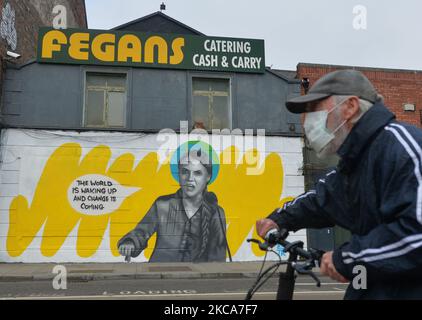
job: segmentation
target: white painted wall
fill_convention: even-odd
[[[79,133],[75,132],[5,129],[2,133],[2,139],[0,153],[1,160],[0,167],[0,262],[122,262],[124,257],[115,257],[110,252],[107,229],[100,247],[94,255],[88,258],[82,258],[78,256],[75,249],[77,230],[78,226],[70,233],[64,244],[55,256],[47,258],[42,255],[39,249],[42,238],[42,228],[25,252],[17,258],[10,257],[6,249],[7,234],[9,229],[9,210],[12,199],[19,195],[25,196],[30,204],[47,160],[56,149],[65,143],[73,142],[81,145],[83,151],[82,158],[94,147],[101,144],[109,146],[112,151],[112,158],[109,164],[120,155],[126,153],[131,153],[136,157],[135,165],[150,152],[157,152],[160,145],[157,141],[157,134],[151,134],[90,132]],[[276,153],[281,156],[284,167],[284,187],[280,198],[291,196],[295,197],[304,192],[304,178],[302,174],[303,158],[302,151],[303,143],[301,138],[285,137],[265,137],[265,148],[258,145],[258,150],[263,154]],[[254,261],[263,259],[252,254],[250,245],[245,241],[234,257],[234,261]],[[302,230],[290,236],[290,240],[302,240],[306,245],[306,231]],[[210,143],[218,154],[222,149],[215,143]],[[147,261],[142,253],[135,261]]]

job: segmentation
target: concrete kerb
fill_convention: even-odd
[[[140,264],[130,269],[127,265],[115,264],[102,265],[92,264],[83,265],[71,264],[64,264],[68,269],[67,275],[68,281],[121,280],[140,279],[227,279],[256,278],[260,269],[260,263],[250,264],[237,263],[229,264],[218,264],[212,263],[208,264],[188,264],[181,266],[192,269],[190,271],[174,270],[165,270],[153,271],[152,269],[159,265]],[[0,282],[46,281],[52,281],[56,275],[52,271],[52,265],[32,265],[33,269],[27,266],[29,268],[20,268],[24,265],[14,265],[19,268],[10,268],[10,265],[4,265],[0,264]],[[174,264],[160,264],[159,268],[174,267]],[[104,268],[103,272],[100,268]],[[274,276],[276,278],[277,272]]]
[[[32,275],[26,275],[24,276],[0,276],[0,282],[23,282],[32,281],[34,280]]]
[[[162,274],[160,273],[140,273],[135,275],[135,279],[162,279]]]
[[[174,272],[172,273],[169,272],[165,273],[158,273],[120,274],[108,273],[98,274],[88,273],[68,274],[67,278],[69,282],[88,281],[113,280],[147,279],[151,280],[156,279],[230,279],[253,278],[257,277],[258,273],[248,272],[231,272],[227,273],[217,272],[211,273],[189,272],[190,273],[182,272]],[[52,274],[36,274],[32,275],[18,276],[13,275],[7,276],[9,275],[0,276],[0,282],[17,282],[40,281],[52,281],[56,275]]]
[[[202,278],[201,275],[201,273],[197,272],[188,272],[190,273],[182,272],[176,272],[172,273],[163,273],[162,276],[163,279],[198,279]]]

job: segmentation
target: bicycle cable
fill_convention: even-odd
[[[256,282],[255,282],[251,292],[252,293],[251,297],[272,277],[277,271],[281,265],[284,265],[289,263],[286,261],[282,261],[280,254],[273,250],[267,250],[266,253],[271,252],[275,253],[278,257],[279,258],[279,262],[268,268],[263,274],[259,274]],[[266,274],[273,269],[274,269],[272,273],[270,273],[262,282],[261,280],[265,275]]]
[[[263,261],[259,272],[257,278],[251,288],[248,292],[247,296],[252,293],[253,290],[259,281],[261,275],[267,258],[268,250],[265,250],[265,253]],[[252,297],[252,296],[253,295],[249,296]]]

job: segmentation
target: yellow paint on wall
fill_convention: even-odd
[[[126,153],[113,160],[110,148],[104,145],[97,146],[91,150],[81,160],[82,150],[81,145],[74,143],[67,143],[56,149],[47,161],[36,188],[33,199],[30,205],[24,196],[20,195],[14,198],[10,205],[9,216],[10,221],[6,246],[10,257],[18,257],[25,251],[44,225],[40,252],[46,257],[52,257],[59,251],[67,237],[77,225],[76,253],[81,257],[87,258],[94,256],[103,240],[105,231],[110,225],[110,247],[113,255],[118,257],[117,242],[127,233],[135,227],[158,197],[176,192],[179,187],[178,183],[171,176],[169,160],[159,166],[157,152],[148,153],[136,166],[134,154]],[[243,157],[243,164],[237,165],[235,160],[230,164],[222,164],[216,181],[208,187],[217,195],[219,204],[225,211],[228,226],[227,235],[232,254],[236,254],[253,227],[253,237],[257,237],[254,226],[256,220],[266,216],[276,208],[293,198],[280,198],[283,192],[284,176],[282,160],[278,154],[272,153],[265,158],[261,175],[247,175],[248,170],[253,164],[250,159],[260,159],[256,150],[249,150]],[[86,215],[77,211],[69,204],[67,191],[72,182],[79,177],[88,174],[103,175],[115,180],[123,186],[141,188],[123,201],[118,209],[111,213],[97,216]],[[240,159],[239,152],[234,146],[220,154],[220,162],[223,162],[223,155],[229,155],[238,160]],[[152,236],[144,253],[148,260],[155,245],[156,235]],[[263,256],[262,252],[254,246],[252,249],[255,256]]]
[[[225,211],[228,224],[227,236],[229,244],[233,254],[237,252],[249,233],[252,227],[254,227],[253,238],[259,238],[256,233],[255,226],[256,220],[267,216],[275,209],[283,205],[283,203],[293,198],[288,198],[280,199],[283,189],[284,178],[282,161],[278,154],[272,153],[267,156],[262,167],[262,174],[256,175],[251,175],[247,174],[247,169],[256,166],[259,161],[259,155],[256,150],[251,150],[245,153],[239,165],[235,165],[239,162],[239,151],[234,147],[232,147],[225,153],[230,152],[233,160],[230,164],[221,165],[219,175],[216,181],[210,186],[210,190],[215,192],[219,200],[219,204]],[[259,250],[257,246],[253,244],[252,249],[256,256],[261,256],[265,253]],[[248,158],[255,158],[256,162],[252,164]],[[250,157],[251,153],[255,153],[256,157]],[[223,161],[223,152],[220,157]]]

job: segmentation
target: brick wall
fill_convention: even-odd
[[[311,64],[299,63],[297,66],[297,77],[300,79],[309,78],[311,87],[315,81],[325,74],[340,69],[355,69],[363,72],[374,85],[379,92],[385,99],[385,103],[390,110],[395,113],[398,120],[410,123],[417,126],[421,127],[422,97],[422,71],[390,69],[384,69],[359,67]],[[411,103],[416,105],[416,111],[404,111],[402,105],[406,103]]]
[[[0,0],[0,14],[8,2],[15,13],[15,26],[17,33],[17,48],[14,50],[23,56],[18,63],[23,63],[36,57],[36,52],[38,29],[41,26],[52,26],[54,15],[52,11],[54,7],[59,4],[64,5],[67,9],[67,17],[68,27],[87,28],[85,6],[84,0],[23,0]],[[3,52],[7,46],[6,40],[0,37]]]

